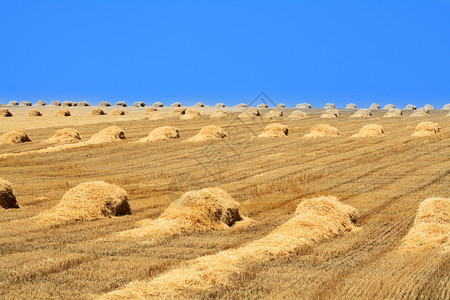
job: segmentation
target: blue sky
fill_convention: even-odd
[[[210,105],[220,101],[230,105],[250,101],[262,91],[268,94],[274,102],[283,102],[289,105],[305,102],[322,107],[327,101],[342,106],[351,101],[363,108],[373,102],[381,104],[393,103],[401,107],[411,102],[419,106],[429,103],[439,107],[450,101],[450,0],[384,0],[243,1],[217,1],[73,0],[41,1],[0,0],[0,103],[12,100],[85,100],[95,103],[105,100],[112,102],[123,100],[130,103],[140,100],[150,103],[161,101],[166,104],[179,101],[186,105],[201,101]]]

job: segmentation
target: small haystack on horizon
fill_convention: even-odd
[[[74,222],[89,221],[105,218],[124,215],[131,214],[131,210],[129,205],[127,192],[118,186],[101,181],[94,181],[82,183],[68,190],[57,205],[39,214],[32,218],[43,224],[53,226],[62,225]]]
[[[201,102],[199,102],[193,105],[195,107],[204,107],[205,105]]]
[[[154,107],[164,107],[164,104],[160,102],[155,102],[151,105]]]
[[[55,116],[64,116],[66,117],[71,116],[71,115],[70,111],[66,110],[60,110],[56,112],[55,111]]]
[[[39,111],[34,109],[29,111],[28,110],[27,115],[29,117],[37,117],[42,116],[42,113]]]
[[[268,113],[264,115],[264,118],[269,120],[274,119],[278,119],[283,117],[283,111],[278,110],[274,109],[273,109],[268,112]]]
[[[157,111],[159,110],[155,107],[150,107],[146,109],[145,108],[144,114],[149,114],[153,112]]]
[[[106,115],[106,112],[103,110],[99,108],[97,108],[93,110],[89,113],[92,115]]]
[[[214,107],[220,108],[218,107],[223,108],[225,107],[225,104],[223,103],[216,103]]]
[[[229,137],[228,136],[227,134],[221,127],[213,125],[208,125],[210,126],[203,127],[198,134],[186,140],[188,142],[198,142],[216,140],[218,140]]]
[[[34,105],[35,106],[46,106],[46,102],[42,100],[37,101]]]
[[[218,110],[214,112],[210,115],[211,120],[212,119],[221,119],[229,117],[229,113],[227,111],[223,110]]]
[[[276,105],[276,108],[281,109],[287,108],[285,107],[287,106],[283,103],[280,103]]]
[[[239,116],[239,118],[244,119],[252,119],[252,118],[260,116],[260,113],[258,109],[253,107],[248,107],[250,108],[246,108]]]
[[[288,118],[291,119],[297,120],[302,119],[303,119],[307,118],[307,114],[306,113],[302,111],[296,111],[298,110],[294,111],[290,114]]]
[[[450,110],[450,103],[446,104],[442,107],[442,110]]]
[[[141,139],[137,141],[137,142],[141,143],[159,141],[180,138],[179,130],[177,128],[170,126],[162,126],[164,127],[159,127],[152,130],[147,137]]]
[[[172,115],[177,115],[175,116],[184,115],[186,111],[186,109],[182,107],[176,107],[169,113]]]
[[[310,130],[310,133],[304,135],[304,138],[312,138],[331,137],[338,137],[340,136],[340,132],[336,128],[331,126],[327,124],[319,124],[312,126]]]
[[[268,105],[264,103],[262,103],[256,106],[258,107],[255,107],[260,109],[263,108],[268,108]]]
[[[3,117],[11,117],[14,115],[7,109],[0,109],[0,116]]]
[[[117,102],[116,102],[115,106],[122,107],[127,107],[127,105],[125,101],[119,101]]]
[[[372,114],[370,109],[358,109],[354,114],[349,117],[354,118],[368,118],[372,117]]]
[[[247,108],[248,106],[248,105],[244,103],[241,103],[236,105],[233,107],[240,108]]]
[[[357,109],[357,108],[356,104],[352,103],[348,103],[345,107],[345,109]]]
[[[31,102],[27,101],[21,101],[19,105],[20,106],[32,106]]]
[[[409,116],[412,117],[428,117],[430,114],[431,113],[427,110],[423,108],[420,108],[416,110]]]
[[[381,106],[380,105],[376,103],[372,103],[369,108],[369,109],[374,110],[376,110],[380,109]]]
[[[190,108],[192,109],[186,109],[184,114],[182,115],[180,115],[180,119],[183,120],[189,120],[196,119],[200,118],[201,114],[200,114],[199,110]]]
[[[45,143],[75,143],[80,141],[81,139],[80,133],[75,129],[71,128],[64,128],[57,131],[56,132],[53,136],[42,142]]]
[[[111,126],[106,128],[91,136],[87,143],[91,144],[95,144],[111,142],[118,141],[122,140],[127,138],[126,137],[124,131],[120,128],[116,126]]]
[[[182,107],[182,104],[179,102],[175,102],[171,104],[171,107]]]
[[[360,138],[373,137],[377,137],[384,136],[385,134],[384,128],[380,125],[376,124],[367,124],[369,125],[364,125],[360,130],[359,132],[351,136],[353,138]]]
[[[133,107],[144,107],[147,105],[142,101],[138,101],[133,103]]]
[[[111,103],[110,103],[106,101],[101,101],[98,106],[103,106],[108,107],[112,106]]]
[[[86,101],[81,101],[77,103],[77,106],[82,107],[88,107],[91,105]]]
[[[14,129],[1,135],[0,136],[0,145],[9,145],[22,143],[31,142],[31,140],[27,133],[23,130]]]
[[[336,108],[334,103],[326,103],[324,107],[324,109],[335,109]]]
[[[61,106],[61,103],[58,101],[54,100],[48,105],[51,106]]]
[[[416,110],[417,108],[415,105],[409,104],[405,106],[404,110]]]
[[[439,135],[440,133],[440,127],[438,123],[430,122],[421,122],[416,126],[415,131],[412,135],[413,136],[432,136]]]
[[[165,119],[165,115],[159,111],[154,111],[149,114],[147,118],[148,120],[152,120],[152,121]]]
[[[19,208],[16,197],[15,196],[10,182],[1,178],[0,179],[0,209],[4,209]]]
[[[425,104],[423,107],[423,109],[428,110],[426,111],[434,110],[434,106],[430,104]]]
[[[61,104],[61,106],[66,107],[68,107],[77,106],[77,102],[73,101],[63,101]]]
[[[387,118],[394,117],[400,117],[404,114],[403,113],[401,109],[397,109],[393,108],[395,109],[391,109],[382,117],[389,117]]]
[[[384,106],[383,109],[388,110],[395,109],[395,105],[393,104],[388,104]]]
[[[336,118],[340,116],[340,114],[338,110],[336,109],[326,109],[322,114],[320,117],[321,118]]]
[[[257,136],[263,138],[280,137],[287,137],[288,135],[288,127],[285,125],[277,123],[273,123],[267,125],[262,133]]]
[[[116,109],[114,110],[109,114],[114,115],[125,115],[126,113],[127,112],[121,109]]]
[[[7,105],[8,106],[17,106],[20,104],[16,101],[9,101]]]
[[[437,249],[450,254],[450,198],[437,197],[433,197],[427,199],[420,203],[413,225],[408,233],[401,242],[400,250],[407,252],[423,251],[431,249]]]

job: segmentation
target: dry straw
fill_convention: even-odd
[[[401,109],[397,109],[393,108],[394,109],[390,109],[384,116],[385,117],[399,117],[403,115],[403,113]]]
[[[171,139],[175,139],[180,137],[179,131],[177,128],[170,126],[162,126],[164,127],[159,127],[152,130],[148,136],[144,138],[137,141],[138,142],[150,142],[166,140]]]
[[[155,112],[151,112],[148,116],[147,119],[152,120],[152,121],[165,119],[165,118],[164,114],[159,111],[153,111]]]
[[[320,117],[321,118],[336,118],[340,116],[340,114],[338,110],[334,109],[328,109],[324,111]]]
[[[301,202],[298,206],[294,217],[263,238],[249,243],[241,248],[226,250],[213,255],[204,256],[189,262],[187,266],[171,270],[149,281],[139,281],[130,283],[120,290],[104,295],[101,299],[136,298],[148,298],[152,297],[167,298],[178,298],[186,295],[186,291],[206,291],[216,286],[225,287],[233,283],[233,277],[243,272],[256,263],[262,263],[298,252],[303,249],[311,247],[319,243],[335,237],[340,236],[344,233],[355,229],[354,223],[357,218],[357,211],[352,207],[338,201],[336,197],[319,197]]]
[[[438,123],[430,122],[421,122],[416,126],[415,131],[412,135],[413,136],[430,136],[439,135],[440,133],[440,128]]]
[[[204,104],[201,102],[197,102],[199,103],[194,104],[194,107],[204,107]]]
[[[181,115],[180,118],[182,120],[189,120],[196,119],[200,118],[201,114],[200,113],[197,109],[186,109],[185,114]]]
[[[385,134],[384,128],[380,125],[376,124],[367,124],[369,125],[364,125],[357,134],[352,135],[351,137],[358,138],[375,137],[384,136]]]
[[[42,113],[40,111],[36,110],[30,110],[30,112],[29,110],[27,114],[28,116],[29,117],[35,117],[42,116]]]
[[[91,111],[91,115],[106,115],[106,112],[99,108],[97,108]]]
[[[383,109],[388,110],[395,109],[395,105],[393,104],[388,104],[384,106]]]
[[[111,126],[102,130],[95,134],[90,138],[88,142],[92,144],[96,144],[100,143],[111,142],[121,140],[126,138],[123,130],[116,126]]]
[[[229,114],[227,111],[223,110],[218,110],[214,112],[213,112],[210,117],[212,119],[221,119],[226,118],[230,115]]]
[[[116,109],[112,111],[111,114],[112,115],[125,115],[126,113],[124,110],[120,109]]]
[[[56,116],[71,116],[71,115],[70,111],[66,110],[60,110],[56,112],[55,115]]]
[[[76,130],[72,128],[65,128],[57,131],[54,136],[51,137],[43,142],[44,143],[75,143],[80,141],[81,139],[80,133]]]
[[[352,103],[348,103],[345,108],[346,109],[357,109],[357,108],[356,104]]]
[[[52,226],[65,224],[78,221],[89,221],[109,217],[125,215],[131,213],[128,199],[127,192],[118,186],[101,181],[94,181],[80,184],[66,192],[59,203],[51,209],[45,211],[34,217],[39,223]]]
[[[225,138],[227,138],[227,134],[221,127],[213,125],[208,125],[210,126],[203,127],[198,134],[192,137],[185,141],[192,142],[199,142],[211,140],[219,140]]]
[[[4,209],[15,208],[19,208],[17,201],[12,188],[11,183],[1,178],[0,179],[0,208]]]
[[[257,104],[257,108],[268,108],[268,105],[263,103],[258,105]]]
[[[291,119],[297,120],[299,119],[303,119],[307,118],[307,114],[301,111],[293,111],[289,117]]]
[[[17,130],[12,130],[0,136],[0,144],[6,145],[9,144],[16,144],[28,142],[31,142],[31,140],[27,133],[23,130],[19,130],[15,129]]]
[[[264,130],[258,137],[265,137],[263,138],[270,137],[286,137],[288,134],[288,127],[285,125],[277,123],[271,123],[273,124],[268,124]]]
[[[270,110],[266,115],[265,113],[264,118],[267,119],[271,120],[272,119],[282,118],[283,116],[283,112],[279,110]]]
[[[144,113],[147,114],[152,114],[150,113],[154,112],[159,110],[155,107],[150,107],[146,109]]]
[[[256,108],[251,107],[246,109],[239,115],[239,118],[244,119],[252,119],[252,118],[260,116],[260,113],[258,109]]]
[[[341,136],[339,132],[336,128],[331,126],[327,124],[319,124],[312,126],[310,130],[310,133],[304,135],[305,138],[311,138],[330,137],[336,137]]]
[[[0,116],[3,117],[11,117],[13,116],[11,112],[7,109],[0,109]]]
[[[433,197],[423,201],[419,206],[413,226],[403,240],[400,249],[407,252],[418,251],[422,251],[428,249],[438,248],[445,252],[450,252],[450,198],[445,198]]]
[[[367,109],[359,109],[351,116],[349,117],[354,118],[368,118],[372,117],[372,115],[371,110]]]
[[[423,108],[420,108],[416,110],[409,116],[412,117],[428,117],[430,115],[429,111]]]
[[[170,113],[173,115],[179,116],[180,115],[184,115],[186,111],[186,109],[181,107],[177,107],[173,109]]]

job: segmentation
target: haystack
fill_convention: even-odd
[[[101,101],[98,106],[106,106],[107,107],[112,106],[111,103],[110,103],[106,101]]]
[[[247,108],[248,106],[248,105],[244,103],[241,103],[234,106],[237,108]]]
[[[77,102],[73,101],[63,101],[61,104],[61,106],[68,107],[77,106]]]
[[[428,117],[430,113],[429,112],[429,111],[423,108],[420,108],[416,110],[409,116],[412,117]]]
[[[301,111],[293,111],[289,117],[291,119],[303,119],[307,118],[307,114]]]
[[[21,101],[19,105],[20,106],[32,106],[31,102],[27,101]]]
[[[6,105],[9,106],[17,106],[20,104],[16,101],[8,101],[10,102]]]
[[[177,107],[173,109],[170,113],[174,115],[184,115],[186,111],[186,109],[181,107]]]
[[[181,115],[180,118],[182,120],[190,120],[200,118],[200,112],[196,109],[187,109],[185,112],[185,114]]]
[[[439,249],[450,254],[450,198],[432,197],[434,198],[429,198],[420,203],[413,226],[403,240],[400,249],[408,252],[417,251],[423,251],[429,249]]]
[[[214,112],[213,112],[210,117],[212,119],[219,119],[226,118],[230,115],[229,114],[227,111],[223,110],[218,110]]]
[[[106,115],[106,112],[99,108],[97,108],[91,111],[91,115]]]
[[[7,181],[1,178],[0,179],[0,208],[5,209],[15,208],[19,208],[18,204],[11,185],[10,182]]]
[[[0,109],[0,116],[3,117],[11,117],[13,116],[11,112],[7,109]]]
[[[267,119],[271,120],[272,119],[282,118],[283,116],[283,111],[277,110],[270,110],[266,115],[265,113],[264,118]]]
[[[194,107],[204,107],[204,104],[201,102],[197,102],[199,103],[194,104]]]
[[[287,106],[283,103],[280,103],[276,105],[276,108],[281,109],[285,108]]]
[[[164,127],[159,127],[152,130],[148,136],[137,141],[138,142],[150,142],[166,140],[171,139],[175,139],[180,137],[179,131],[177,128],[170,126],[162,126]]]
[[[324,109],[335,109],[335,107],[336,109],[335,104],[331,103],[326,103],[324,107]]]
[[[210,126],[203,127],[198,134],[192,137],[187,140],[189,142],[199,142],[211,140],[219,140],[225,138],[227,138],[227,134],[221,127],[213,125],[208,125]]]
[[[88,107],[91,105],[86,101],[81,101],[77,103],[77,106],[82,107]]]
[[[406,106],[405,106],[404,110],[416,110],[417,108],[415,105],[409,104]]]
[[[338,110],[334,109],[328,109],[324,111],[320,117],[321,118],[336,118],[340,116],[340,114]]]
[[[372,103],[369,108],[369,109],[374,110],[380,109],[381,106],[380,105],[376,103]]]
[[[126,113],[124,110],[120,109],[116,109],[114,110],[109,114],[114,115],[125,115]]]
[[[389,110],[394,109],[395,109],[395,105],[393,104],[388,104],[384,106],[383,109]]]
[[[310,109],[311,107],[312,106],[308,103],[300,103],[296,105],[296,108],[306,109]]]
[[[155,107],[150,107],[146,109],[144,113],[147,114],[149,114],[153,112],[157,111],[159,110]]]
[[[365,125],[360,129],[359,133],[352,135],[352,137],[356,138],[375,137],[384,136],[385,134],[384,129],[381,125],[375,124],[367,124],[369,125]]]
[[[341,136],[339,132],[336,128],[331,126],[327,124],[318,124],[311,127],[310,132],[309,134],[305,134],[304,137],[307,138],[311,138],[330,137],[336,137]]]
[[[17,130],[12,130],[8,132],[1,135],[0,136],[0,144],[6,145],[9,144],[16,144],[28,142],[31,142],[31,140],[27,133],[23,130],[19,130],[15,129]]]
[[[101,181],[94,181],[80,184],[66,192],[59,203],[52,208],[39,214],[35,218],[41,223],[52,226],[65,224],[73,222],[84,221],[90,221],[109,217],[126,215],[131,213],[130,207],[128,203],[128,197],[127,192],[118,186]]]
[[[401,109],[391,109],[383,116],[386,117],[399,117],[403,115],[403,113]]]
[[[55,100],[53,101],[48,105],[51,106],[61,106],[61,103],[58,101]]]
[[[146,105],[145,103],[141,101],[138,101],[133,103],[133,107],[145,107]]]
[[[425,104],[423,107],[425,110],[430,111],[430,110],[434,110],[434,107],[433,106],[429,104]]]
[[[117,102],[116,102],[115,106],[122,107],[127,107],[127,105],[125,101],[119,101]]]
[[[345,109],[357,109],[357,108],[356,104],[352,103],[350,103],[346,105]]]
[[[27,114],[28,116],[29,117],[35,117],[42,116],[42,113],[40,111],[36,110],[30,110],[30,112],[29,110]]]
[[[288,127],[285,125],[277,123],[271,123],[273,124],[268,124],[264,130],[258,137],[262,137],[266,138],[271,137],[286,137],[288,134]]]
[[[56,116],[71,116],[71,115],[70,111],[66,110],[60,110],[56,112],[55,115]]]
[[[258,109],[251,107],[250,107],[246,109],[239,115],[239,118],[244,119],[250,119],[255,117],[260,116],[260,113]]]
[[[439,135],[440,133],[440,128],[438,123],[428,122],[421,122],[416,126],[415,131],[412,135],[413,136],[430,136]]]
[[[372,117],[372,114],[370,110],[368,109],[359,109],[351,116],[349,117],[354,118],[368,118]]]
[[[266,104],[262,103],[258,105],[257,104],[257,108],[268,108],[268,105]]]
[[[172,107],[182,107],[182,104],[179,102],[174,102],[176,103],[172,103],[171,106]]]
[[[442,107],[442,110],[450,110],[450,103],[446,104]]]
[[[147,119],[155,121],[153,120],[160,120],[165,119],[165,118],[164,114],[158,111],[153,111],[155,112],[150,113],[147,118]]]
[[[95,134],[90,138],[88,142],[92,144],[93,142],[94,144],[103,143],[117,141],[125,139],[125,134],[123,130],[116,126],[111,126],[102,130]]]
[[[159,102],[155,102],[151,105],[154,107],[164,107],[163,103]]]
[[[218,103],[214,106],[217,107],[223,107],[221,108],[225,107],[225,104],[223,103]]]
[[[46,102],[42,100],[37,101],[34,105],[35,106],[46,106]]]
[[[79,142],[81,139],[80,133],[76,130],[72,128],[65,128],[57,131],[54,136],[51,137],[43,142],[44,143],[72,143]]]

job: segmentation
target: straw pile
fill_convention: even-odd
[[[290,119],[294,119],[294,120],[307,118],[307,114],[301,111],[293,111],[289,117]]]
[[[155,111],[157,111],[159,110],[155,107],[150,107],[146,109],[144,113],[147,114],[149,114]]]
[[[48,105],[53,106],[61,106],[61,103],[58,101],[55,100],[53,101]]]
[[[442,110],[450,110],[450,103],[446,104],[442,107]]]
[[[258,105],[257,104],[257,108],[268,108],[268,105],[266,104],[262,103]]]
[[[248,105],[244,103],[239,103],[241,104],[238,104],[234,107],[241,108],[247,108],[248,106]]]
[[[372,103],[369,108],[370,109],[375,110],[380,109],[381,106],[380,105],[376,103]]]
[[[281,109],[285,108],[286,107],[284,103],[280,103],[276,105],[276,108]]]
[[[6,105],[9,106],[17,106],[20,104],[16,101],[11,101]]]
[[[269,119],[269,120],[283,117],[283,112],[279,110],[273,109],[275,110],[271,110],[266,114],[264,116],[265,119]]]
[[[174,108],[171,112],[171,114],[176,115],[184,115],[186,111],[186,109],[181,107],[178,107]]]
[[[81,139],[80,133],[76,130],[72,128],[65,128],[57,131],[54,136],[51,137],[43,142],[44,143],[72,143],[79,142]]]
[[[196,109],[187,109],[185,112],[185,114],[180,116],[180,119],[183,120],[190,120],[200,118],[200,112]]]
[[[120,109],[116,109],[112,111],[111,114],[112,115],[125,115],[126,113],[124,110]]]
[[[399,117],[403,115],[403,113],[401,109],[391,109],[383,116],[386,117]]]
[[[154,107],[164,107],[163,103],[159,102],[155,102],[151,105]]]
[[[19,105],[20,106],[31,106],[32,105],[31,102],[27,101],[21,101]]]
[[[352,103],[350,103],[346,105],[345,109],[357,109],[357,108],[356,104]]]
[[[331,103],[326,103],[324,107],[324,109],[335,109],[335,107],[336,109],[335,104]]]
[[[285,125],[284,125],[277,123],[274,123],[267,125],[263,132],[259,135],[257,136],[260,137],[286,137],[288,134],[288,127]]]
[[[432,197],[434,198],[429,198],[420,203],[413,226],[403,240],[400,249],[407,252],[418,251],[423,251],[429,249],[439,249],[445,252],[450,252],[450,198],[444,198]]]
[[[395,105],[393,104],[388,104],[384,106],[383,109],[389,110],[394,109],[395,109]]]
[[[214,106],[217,107],[223,107],[221,108],[225,107],[225,104],[223,103],[218,103]]]
[[[158,111],[153,111],[155,112],[150,113],[148,117],[147,118],[147,119],[152,120],[158,120],[165,119],[165,118],[164,114]]]
[[[126,102],[122,101],[117,101],[119,102],[116,102],[115,106],[122,107],[127,107],[127,106]]]
[[[183,105],[179,102],[174,102],[176,103],[171,104],[171,107],[180,107]]]
[[[229,115],[230,114],[226,111],[222,110],[218,110],[214,112],[213,112],[210,117],[212,119],[218,119],[227,118]]]
[[[77,106],[82,107],[87,107],[91,105],[86,101],[81,101],[77,103]]]
[[[352,207],[338,201],[336,197],[319,197],[301,202],[298,206],[294,217],[280,226],[267,236],[239,248],[226,250],[213,255],[204,256],[189,262],[187,266],[171,270],[149,281],[139,281],[130,283],[122,289],[103,295],[102,299],[135,298],[143,299],[152,297],[165,298],[178,298],[186,296],[186,291],[203,291],[211,289],[215,286],[226,287],[233,283],[234,276],[246,271],[255,263],[262,263],[298,252],[303,249],[311,247],[321,242],[340,236],[346,232],[354,230],[357,216],[357,211]]]
[[[91,111],[91,115],[106,115],[106,112],[99,108],[97,108]]]
[[[370,110],[368,109],[359,109],[351,116],[349,117],[354,118],[368,118],[372,117],[372,114]]]
[[[327,124],[319,124],[312,126],[310,130],[310,133],[304,135],[305,138],[311,138],[330,137],[336,137],[341,136],[339,132],[336,128],[331,126]]]
[[[338,110],[334,109],[328,109],[324,111],[320,117],[321,118],[336,118],[340,116],[340,114]]]
[[[11,185],[10,182],[7,181],[1,178],[0,179],[0,208],[4,209],[15,208],[19,208],[18,204]]]
[[[35,106],[46,106],[46,102],[42,100],[37,101],[34,105]]]
[[[405,106],[404,110],[416,110],[417,108],[415,105],[409,104],[406,106]]]
[[[308,103],[300,103],[296,105],[296,108],[309,109],[311,108],[311,105]]]
[[[438,123],[428,122],[421,122],[416,126],[415,131],[412,135],[413,136],[430,136],[439,135],[440,133],[440,128]]]
[[[367,124],[369,125],[365,125],[360,129],[359,133],[352,135],[352,137],[359,138],[384,136],[385,134],[384,129],[381,125],[375,124]]]
[[[0,116],[5,117],[11,117],[13,116],[11,112],[7,109],[0,109]]]
[[[180,137],[179,131],[177,128],[170,126],[162,126],[164,127],[159,127],[152,130],[148,136],[137,141],[138,142],[150,142],[166,140],[171,139],[175,139]]]
[[[82,183],[71,189],[65,193],[61,200],[57,205],[50,209],[41,213],[35,217],[40,223],[52,226],[65,224],[73,222],[84,221],[90,221],[110,217],[131,214],[127,192],[118,186],[101,181],[94,181]]]
[[[28,116],[29,117],[33,117],[42,116],[42,113],[40,111],[36,110],[30,110],[30,112],[29,110],[27,114]]]
[[[56,112],[55,115],[56,116],[71,116],[71,115],[70,111],[66,110],[60,110]]]
[[[204,104],[201,102],[199,102],[195,104],[194,107],[204,107]]]
[[[192,137],[187,140],[189,142],[198,142],[212,140],[219,140],[225,138],[227,138],[227,134],[221,127],[213,125],[208,125],[210,126],[203,127],[198,134]]]
[[[88,143],[92,144],[105,143],[109,142],[118,141],[126,138],[123,130],[116,126],[110,126],[100,131],[92,136],[88,141]]]
[[[432,106],[433,105],[427,104],[423,106],[424,109],[430,111],[430,110],[434,110],[434,107]]]
[[[61,104],[61,106],[71,107],[73,106],[77,106],[77,103],[73,101],[63,101]]]
[[[145,107],[146,105],[145,103],[141,101],[138,101],[133,103],[133,107]]]
[[[409,116],[412,117],[428,117],[430,113],[429,112],[429,111],[423,108],[420,108],[416,110]]]
[[[22,130],[12,130],[2,135],[0,135],[0,144],[3,145],[12,144],[16,144],[28,142],[32,142],[30,138],[26,132]]]
[[[258,109],[251,107],[250,107],[246,109],[239,115],[239,118],[244,119],[250,119],[255,117],[260,116],[260,113]]]
[[[100,102],[98,106],[106,106],[107,107],[112,106],[109,102],[105,101],[101,101],[103,102]]]

